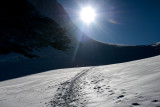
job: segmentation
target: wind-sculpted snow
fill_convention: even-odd
[[[151,58],[140,60],[124,63],[104,66],[90,67],[77,68],[67,69],[62,69],[50,71],[43,73],[38,74],[6,81],[0,83],[0,107],[159,107],[160,105],[160,56],[156,56]]]

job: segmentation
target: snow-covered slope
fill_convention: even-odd
[[[38,74],[28,76],[11,80],[0,82],[0,107],[86,107],[131,107],[159,107],[160,105],[160,56],[156,56],[151,58],[140,60],[124,63],[104,66],[76,68],[64,69],[60,69]]]

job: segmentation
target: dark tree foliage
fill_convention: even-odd
[[[35,8],[26,0],[5,0],[5,2],[0,1],[0,54],[7,54],[11,52],[21,53],[25,56],[32,58],[32,57],[36,57],[36,55],[33,55],[32,52],[33,50],[37,50],[40,48],[50,46],[59,50],[65,50],[69,48],[70,39],[66,36],[66,31],[62,28],[54,21],[46,17],[39,15]]]

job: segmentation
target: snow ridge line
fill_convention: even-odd
[[[58,89],[56,90],[58,91],[56,95],[54,97],[49,103],[50,104],[46,106],[55,107],[74,107],[78,105],[81,106],[85,107],[84,106],[83,102],[81,102],[79,101],[81,96],[83,96],[79,94],[79,91],[81,88],[78,83],[78,81],[82,76],[87,75],[85,74],[93,69],[93,67],[91,67],[91,68],[83,70],[79,73],[77,74],[71,79],[61,84],[60,85]]]

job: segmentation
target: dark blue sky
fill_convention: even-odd
[[[160,42],[160,0],[58,0],[63,6],[66,10],[73,22],[83,31],[88,35],[93,38],[99,41],[110,43],[120,44],[135,45],[139,45],[152,44],[158,42]],[[93,23],[88,26],[85,25],[79,18],[79,13],[82,7],[89,5],[95,8],[97,15],[95,23]]]

